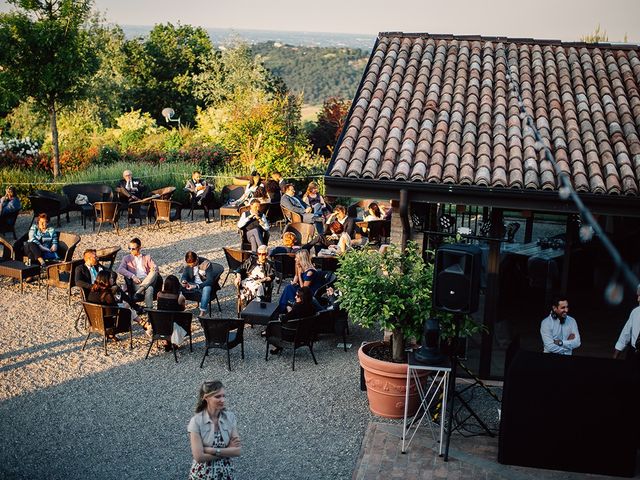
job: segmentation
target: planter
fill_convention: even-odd
[[[361,346],[358,352],[358,357],[364,373],[368,399],[371,412],[375,415],[387,418],[403,418],[404,416],[407,370],[407,363],[393,363],[375,359],[367,355],[368,350],[383,342],[372,342]],[[408,416],[412,417],[416,413],[419,403],[419,396],[414,382],[411,381],[408,411]],[[421,379],[427,376],[429,372],[425,371],[419,374]]]

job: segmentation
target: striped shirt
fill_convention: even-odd
[[[48,227],[44,232],[39,229],[37,225],[32,225],[29,231],[28,241],[45,247],[49,249],[53,246],[58,246],[58,232],[52,227]]]

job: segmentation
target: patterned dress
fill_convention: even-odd
[[[233,480],[234,476],[234,469],[229,458],[223,458],[203,463],[199,463],[194,460],[191,467],[189,480]],[[226,446],[219,430],[214,432],[214,442],[212,447],[217,448],[225,448]]]

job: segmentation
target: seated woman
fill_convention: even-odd
[[[330,213],[330,209],[322,196],[319,192],[318,185],[314,182],[310,182],[304,195],[302,198],[303,202],[312,207],[314,215],[318,216],[322,216],[326,215]]]
[[[125,302],[121,301],[121,292],[118,287],[112,284],[111,272],[107,270],[101,270],[97,275],[94,283],[91,288],[87,298],[87,302],[101,305],[127,308],[131,319],[135,321],[139,321],[138,314]],[[143,326],[148,334],[152,332],[144,323]],[[113,335],[109,338],[115,338]]]
[[[241,197],[237,200],[233,201],[229,203],[230,206],[239,207],[245,205],[249,205],[250,200],[254,197],[256,190],[260,187],[264,188],[264,185],[262,184],[260,175],[255,171],[251,173],[251,179],[248,185],[246,186],[245,191]]]
[[[385,220],[386,212],[384,208],[379,206],[377,202],[372,202],[368,205],[367,212],[362,220],[367,221]]]
[[[322,235],[318,235],[309,242],[301,247],[310,251],[313,246],[316,256],[323,250],[329,249],[339,243],[341,236],[344,232],[344,226],[337,220],[329,224],[327,232]]]
[[[283,324],[290,320],[299,319],[307,317],[315,314],[317,309],[313,301],[313,293],[309,287],[301,287],[295,294],[295,303],[286,307],[287,312],[280,316],[280,322]],[[282,331],[277,324],[271,324],[269,330],[269,342],[278,345],[281,338],[282,340]],[[279,354],[282,350],[282,346],[277,346],[269,351],[275,355]],[[284,339],[288,341],[293,339]]]
[[[240,303],[245,305],[249,303],[253,298],[265,296],[266,290],[266,286],[273,280],[275,273],[274,268],[268,258],[266,245],[260,245],[257,250],[257,257],[252,256],[244,262],[236,272],[235,284],[240,290]]]
[[[286,313],[286,306],[295,304],[295,295],[300,288],[305,287],[310,287],[312,296],[320,286],[320,277],[315,267],[311,261],[310,252],[304,248],[296,252],[295,261],[295,275],[290,285],[286,286],[281,296],[279,303],[279,312]]]
[[[289,253],[293,253],[297,249],[295,245],[297,241],[296,235],[291,232],[285,232],[282,237],[283,246],[274,247],[270,252],[268,256],[272,257],[279,254]]]
[[[173,275],[169,275],[164,281],[162,290],[157,295],[157,310],[180,311],[185,311],[186,300],[180,291],[180,282],[177,277]]]
[[[157,295],[157,310],[178,311],[185,311],[186,300],[180,291],[180,282],[177,277],[173,275],[169,275],[164,281],[162,289]],[[165,351],[172,351],[172,347],[169,341],[165,340],[163,344]]]
[[[32,225],[28,234],[28,240],[25,246],[26,253],[31,263],[39,262],[43,267],[46,260],[60,260],[57,252],[58,246],[58,233],[54,228],[49,226],[49,216],[45,213],[39,214],[35,225]]]

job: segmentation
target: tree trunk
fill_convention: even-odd
[[[392,353],[393,361],[397,363],[403,363],[406,361],[405,342],[404,336],[399,329],[394,329],[392,339]]]
[[[51,101],[48,108],[49,112],[51,132],[52,136],[53,154],[54,152],[53,163],[53,173],[55,179],[60,173],[60,160],[59,145],[57,124],[56,109],[55,101]]]

